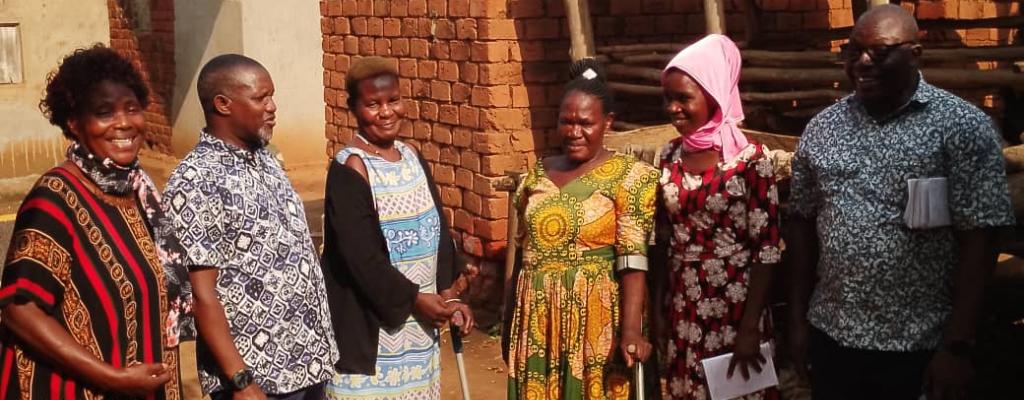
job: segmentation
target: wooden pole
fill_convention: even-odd
[[[742,61],[747,66],[784,67],[796,67],[801,68],[829,66],[833,67],[842,64],[837,53],[826,51],[779,51],[757,50],[741,50]],[[925,49],[920,60],[925,64],[956,62],[999,61],[1015,62],[1019,60],[1024,60],[1024,46],[989,46],[985,47],[938,49]],[[624,55],[615,58],[626,64],[635,65],[665,65],[674,55],[675,50],[671,53]]]
[[[591,24],[588,0],[563,0],[570,33],[570,57],[574,61],[584,58],[595,56],[592,24]]]
[[[725,34],[726,29],[725,16],[725,12],[723,0],[703,0],[706,25],[706,32],[709,34]]]

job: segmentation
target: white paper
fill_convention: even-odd
[[[738,366],[734,371],[732,378],[727,378],[729,363],[734,353],[723,354],[719,356],[708,358],[701,361],[703,366],[712,400],[728,400],[778,385],[778,380],[773,361],[773,350],[770,343],[766,342],[761,344],[760,351],[767,363],[761,365],[762,370],[759,374],[754,369],[749,369],[750,375],[749,380],[744,380]]]
[[[908,179],[908,198],[906,208],[904,212],[904,220],[907,226],[912,229],[926,229],[949,226],[951,222],[948,201],[948,188],[947,179],[943,177]]]

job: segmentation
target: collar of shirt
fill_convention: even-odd
[[[876,121],[879,125],[893,120],[905,113],[922,109],[935,98],[940,95],[935,87],[927,83],[922,74],[919,70],[918,75],[918,86],[908,103],[885,116],[877,119],[868,114],[862,102],[858,99],[856,95],[850,95],[846,99],[851,110],[861,114],[870,119]]]
[[[266,151],[266,147],[262,146],[252,150],[237,147],[209,133],[204,129],[200,129],[200,142],[210,146],[217,151],[231,154],[239,158],[252,165],[257,165],[260,153]]]

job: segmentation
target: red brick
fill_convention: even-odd
[[[482,167],[481,157],[478,153],[470,151],[462,153],[460,160],[460,166],[471,171],[475,173],[479,173],[481,171]]]
[[[509,152],[511,149],[510,135],[503,132],[474,132],[472,149],[482,154],[500,154]]]
[[[400,80],[400,92],[402,86],[406,86],[409,87],[409,94],[403,94],[406,110],[406,118],[413,120],[418,120],[420,117],[420,103],[417,101],[411,99],[411,81],[407,79]],[[404,85],[402,81],[406,82]]]
[[[372,36],[384,36],[383,18],[372,17],[367,19],[367,25],[366,34]]]
[[[333,19],[333,30],[335,34],[342,35],[347,35],[351,33],[350,19],[346,17],[338,17]]]
[[[330,35],[334,34],[333,30],[334,26],[332,19],[328,17],[322,17],[320,25],[321,33],[325,35]]]
[[[474,84],[479,82],[479,68],[478,64],[472,63],[460,63],[461,80],[467,83]]]
[[[373,15],[373,4],[372,0],[357,0],[357,11],[359,15],[368,16]]]
[[[478,34],[477,25],[477,21],[473,19],[459,19],[456,23],[456,36],[458,39],[469,40],[473,40],[477,39]]]
[[[435,38],[440,39],[456,39],[455,25],[454,21],[446,20],[435,20],[432,33]]]
[[[466,189],[463,194],[463,207],[468,211],[476,216],[480,216],[482,211],[482,200],[481,196]]]
[[[375,54],[379,56],[391,56],[391,42],[389,39],[381,38],[376,38],[374,46]]]
[[[385,36],[392,37],[401,36],[401,20],[396,18],[385,18],[383,21],[383,35]]]
[[[519,170],[519,164],[512,155],[504,154],[500,155],[489,155],[481,157],[482,163],[482,167],[481,172],[487,175],[493,176],[505,174],[508,171]]]
[[[514,20],[506,19],[481,19],[478,23],[478,33],[480,39],[501,39],[514,40],[518,38],[518,34]]]
[[[454,184],[455,180],[455,175],[453,166],[448,165],[435,165],[432,169],[434,179],[436,184]]]
[[[511,133],[512,149],[521,152],[528,151],[534,151],[538,149],[538,147],[543,147],[545,140],[544,135],[540,132],[536,132],[532,130],[522,130],[518,131],[515,131]],[[540,146],[536,146],[539,140]]]
[[[454,62],[450,61],[438,61],[438,78],[446,81],[453,82],[458,81],[459,76],[458,73],[458,64]]]
[[[474,129],[479,128],[479,110],[476,108],[468,106],[461,106],[459,109],[459,118],[461,126]]]
[[[530,118],[528,110],[520,109],[487,109],[482,111],[483,117],[483,127],[486,129],[505,130],[530,129]]]
[[[421,104],[421,118],[428,121],[438,121],[439,107],[436,103],[424,101]]]
[[[338,16],[342,15],[343,11],[343,3],[339,0],[334,0],[330,1],[327,1],[327,16]]]
[[[449,44],[449,59],[456,61],[464,61],[469,59],[469,44],[465,42],[461,41],[450,41]]]
[[[465,189],[471,189],[473,184],[473,171],[461,167],[456,169],[456,186]],[[465,201],[465,199],[462,200]]]
[[[452,132],[450,127],[443,124],[435,124],[433,127],[433,132],[431,136],[431,140],[436,143],[441,144],[445,144],[447,145],[452,143]],[[441,161],[444,161],[443,157],[442,157]],[[442,149],[442,156],[444,151]]]
[[[374,0],[374,4],[373,13],[376,16],[385,16],[389,14],[391,10],[390,4],[390,0]]]
[[[440,108],[439,117],[439,121],[450,124],[455,125],[459,125],[459,113],[458,106],[454,105],[441,105]]]
[[[409,56],[409,39],[403,38],[396,38],[391,40],[391,51],[393,56],[403,57]]]
[[[450,49],[449,42],[443,41],[437,41],[432,43],[430,47],[432,58],[440,60],[446,60],[450,58]]]
[[[408,0],[408,16],[423,16],[427,15],[427,0]]]
[[[472,215],[467,211],[463,209],[455,210],[454,221],[455,228],[459,229],[467,233],[473,234],[473,228],[472,224],[474,219]],[[470,246],[464,240],[464,247],[468,252]],[[478,241],[480,239],[472,238]],[[482,249],[480,251],[482,254]]]
[[[359,37],[359,54],[366,55],[375,55],[375,41],[373,37],[367,37]]]
[[[418,63],[418,76],[423,79],[433,79],[437,77],[437,62],[430,60],[419,60]]]
[[[788,8],[786,9],[789,11],[809,11],[817,9],[817,0],[791,0]]]
[[[395,17],[404,17],[408,15],[408,2],[404,1],[391,1],[390,8],[390,16]]]
[[[429,41],[422,39],[410,39],[410,55],[415,58],[428,58],[429,54]]]
[[[497,182],[503,180],[505,177],[488,177],[481,175],[474,175],[474,181],[473,192],[486,196],[494,197],[501,193],[507,193],[493,187]]]
[[[451,84],[447,82],[439,80],[432,80],[430,86],[431,86],[430,93],[431,98],[440,101],[447,102],[451,102]]]
[[[430,18],[417,18],[417,32],[419,37],[430,37],[434,36],[434,20]]]
[[[547,63],[531,63],[527,64],[524,64],[521,77],[523,79],[528,83],[554,83],[560,81],[560,72],[558,68],[556,68],[557,64]]]
[[[508,217],[508,199],[507,194],[499,197],[486,197],[482,198],[481,211],[479,215],[489,219],[506,218]]]
[[[803,27],[802,15],[798,13],[782,12],[776,14],[777,28],[780,31],[796,31],[802,29]]]
[[[351,24],[352,32],[356,35],[367,35],[367,19],[364,17],[356,17],[351,20]]]
[[[472,95],[471,104],[475,106],[486,107],[506,107],[510,106],[512,101],[508,86],[504,85],[498,86],[477,86],[473,88]]]
[[[633,17],[626,17],[624,22],[625,28],[624,34],[628,36],[646,36],[654,34],[656,26],[655,19],[653,16],[635,16]]]
[[[442,200],[442,204],[447,207],[461,207],[461,201],[462,197],[460,188],[449,186],[442,186],[440,192]]]
[[[432,130],[431,124],[427,122],[423,121],[416,121],[412,124],[413,126],[413,134],[412,136],[417,138],[424,137],[430,137]]]
[[[465,148],[470,146],[472,142],[472,132],[469,128],[463,127],[455,127],[453,130],[453,144],[458,147]]]
[[[483,239],[500,241],[507,239],[508,219],[492,220],[487,220],[479,219],[474,222],[474,232]]]
[[[633,14],[638,14],[643,11],[642,7],[639,7],[636,0],[611,0],[609,4],[609,14],[619,16]],[[687,0],[691,2],[700,3],[693,0]]]
[[[399,60],[399,77],[416,78],[418,75],[418,70],[417,61],[414,59],[406,59],[404,58]]]
[[[458,82],[452,83],[452,101],[456,103],[464,103],[470,100],[471,94],[471,87],[464,83]],[[462,116],[462,112],[460,108],[460,121],[463,121],[464,126],[466,119]]]
[[[475,42],[471,44],[471,57],[472,61],[483,62],[504,62],[508,61],[508,45],[504,42]]]
[[[470,14],[470,0],[448,0],[448,15],[452,17],[468,17]]]
[[[433,143],[427,140],[422,146],[420,150],[421,154],[426,160],[435,162],[439,161],[440,153],[440,149],[437,144]],[[417,135],[416,137],[417,139],[428,140],[430,139],[430,134],[425,137],[421,137]]]
[[[762,0],[761,5],[761,9],[765,11],[782,11],[787,10],[789,4],[789,0]]]
[[[497,64],[480,64],[479,79],[479,83],[487,85],[508,84],[522,84],[524,79],[523,72],[523,65],[515,63],[499,63]]]
[[[402,36],[409,38],[418,37],[418,19],[414,18],[402,18]]]
[[[448,165],[459,165],[459,159],[458,148],[451,146],[444,146],[441,148],[441,152],[440,159],[441,163]],[[449,130],[449,134],[448,139],[451,140],[451,131]],[[443,125],[438,125],[438,127],[445,126]],[[437,131],[435,128],[435,132]]]
[[[558,38],[560,34],[559,20],[551,18],[544,18],[540,19],[530,19],[525,22],[525,37],[528,39],[543,39]]]

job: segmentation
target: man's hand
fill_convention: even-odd
[[[475,320],[472,312],[469,306],[464,303],[457,301],[447,302],[454,311],[449,322],[451,324],[459,327],[461,336],[465,337],[470,334],[475,327]]]
[[[109,384],[108,389],[115,392],[125,394],[134,397],[146,397],[152,394],[170,380],[172,371],[163,364],[134,364],[134,365],[117,370],[114,377]]]
[[[727,374],[727,378],[732,378],[735,368],[739,365],[739,370],[744,380],[749,380],[751,368],[759,374],[762,370],[762,365],[766,363],[766,360],[760,352],[760,345],[761,333],[756,329],[742,329],[736,337],[733,356],[730,360],[729,366]]]
[[[974,369],[970,361],[966,358],[953,355],[945,351],[940,350],[935,353],[926,370],[924,378],[925,393],[929,400],[954,400],[967,399],[967,385],[974,377]]]
[[[414,313],[416,318],[422,322],[433,326],[436,328],[440,328],[450,320],[455,310],[446,303],[442,297],[436,294],[424,293],[419,293],[416,298],[414,306]]]

